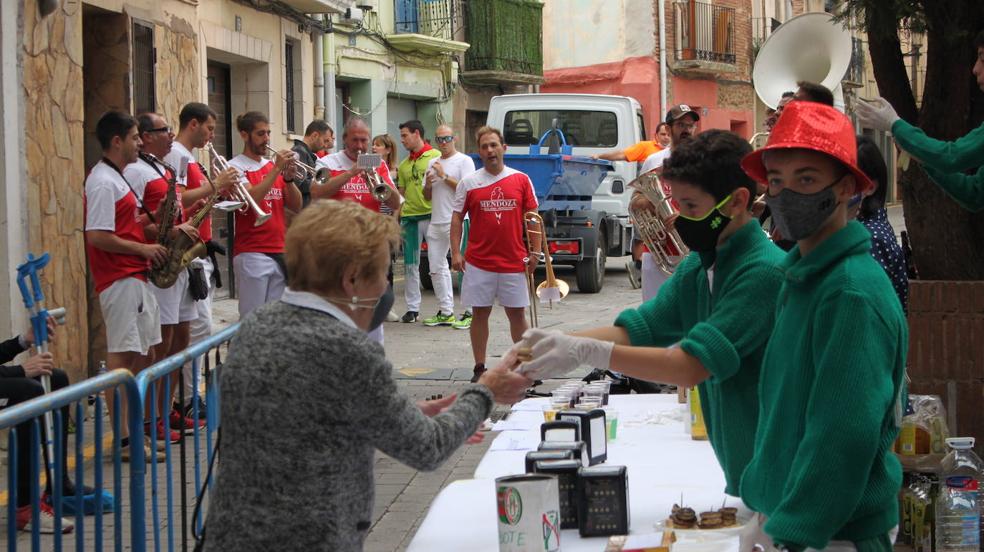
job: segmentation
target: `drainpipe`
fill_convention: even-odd
[[[336,118],[337,106],[336,108],[335,81],[335,36],[334,32],[329,32],[326,37],[325,43],[327,55],[323,65],[324,77],[324,86],[323,90],[325,110],[325,119],[335,132],[336,136],[336,144],[341,134]],[[322,19],[325,24],[330,24],[329,15],[322,14]]]
[[[324,32],[319,32],[315,38],[314,43],[314,104],[315,102],[314,112],[315,118],[325,118],[325,104],[324,100],[325,96],[324,92],[325,86],[324,61]]]
[[[658,0],[659,22],[660,78],[660,111],[657,115],[657,120],[662,120],[662,114],[666,111],[667,99],[667,61],[666,42],[665,35],[666,31],[665,8],[665,0]]]

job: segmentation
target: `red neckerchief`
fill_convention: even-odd
[[[411,152],[409,155],[409,159],[413,162],[420,158],[424,153],[432,149],[433,149],[430,145],[425,142],[421,148],[415,152]]]

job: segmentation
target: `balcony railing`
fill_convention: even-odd
[[[467,29],[468,42],[471,46],[466,55],[463,77],[472,82],[491,84],[497,83],[522,84],[543,83],[542,3],[535,0],[467,0]]]
[[[446,40],[455,40],[455,34],[462,28],[464,14],[461,0],[394,0],[396,17],[395,24],[395,30],[397,34],[420,34]]]
[[[692,61],[690,60],[735,64],[736,60],[735,45],[735,21],[736,13],[734,8],[714,5],[694,0],[675,2],[674,7],[676,27],[676,60],[681,61]]]

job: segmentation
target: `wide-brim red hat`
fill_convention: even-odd
[[[764,153],[769,150],[792,149],[805,149],[827,154],[845,165],[854,176],[858,184],[856,191],[868,190],[873,187],[872,180],[857,166],[857,147],[855,129],[849,118],[835,108],[820,103],[807,101],[792,101],[785,106],[765,146],[745,156],[741,162],[742,169],[754,180],[761,183],[767,183],[766,170],[763,160]]]

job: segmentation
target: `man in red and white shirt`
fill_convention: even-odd
[[[301,192],[292,181],[294,176],[293,151],[283,150],[277,152],[274,163],[265,157],[270,139],[270,126],[267,117],[262,113],[251,111],[237,117],[237,128],[244,143],[243,153],[230,160],[228,164],[244,174],[249,183],[249,194],[263,212],[270,214],[270,218],[262,225],[256,226],[256,215],[252,209],[237,211],[235,216],[234,269],[239,297],[240,320],[257,307],[280,298],[286,285],[286,272],[283,258],[286,227],[286,211],[299,212],[302,206]]]
[[[135,373],[141,368],[139,357],[148,353],[151,347],[161,342],[160,317],[157,301],[147,282],[147,273],[153,263],[163,263],[168,256],[165,247],[146,241],[144,227],[150,222],[122,173],[122,168],[136,160],[141,143],[135,119],[126,113],[111,111],[102,116],[96,125],[96,134],[103,152],[103,159],[93,167],[85,182],[85,237],[89,264],[106,329],[107,345],[107,364],[110,369],[125,368]],[[130,458],[126,424],[122,424],[120,437],[124,460]],[[112,409],[113,401],[108,399],[108,405]],[[123,408],[125,413],[126,405],[124,396]]]
[[[171,179],[175,179],[175,191],[174,218],[171,222],[170,239],[174,238],[179,231],[185,233],[194,239],[198,238],[198,230],[183,220],[180,188],[176,184],[176,176],[172,171],[186,172],[186,166],[177,167],[167,166],[161,162],[171,150],[174,137],[172,130],[160,114],[144,113],[137,116],[139,134],[142,144],[139,159],[126,167],[123,174],[147,211],[154,214],[158,227],[165,223],[163,210]],[[151,282],[150,287],[159,304],[162,342],[154,347],[148,363],[162,360],[187,348],[189,341],[189,325],[198,315],[195,303],[188,292],[188,272],[181,270],[175,284],[167,288],[159,288]],[[161,408],[157,431],[159,440],[166,436],[176,443],[180,434],[166,432],[164,420],[170,412],[170,427],[180,431],[194,431],[194,422],[171,410],[171,398],[160,392]],[[172,376],[172,393],[177,391],[178,377],[176,371]],[[159,238],[156,233],[146,237],[155,242]]]
[[[216,123],[216,114],[207,104],[192,102],[183,107],[179,116],[179,131],[171,146],[171,150],[164,158],[165,162],[178,170],[177,183],[186,221],[190,220],[199,210],[195,208],[217,191],[227,190],[238,177],[238,172],[231,168],[219,175],[210,183],[193,154],[193,149],[203,147],[212,140]],[[211,278],[216,269],[210,257],[194,259],[189,268],[200,269],[208,291],[205,298],[193,302],[198,316],[189,322],[189,344],[197,343],[211,335],[212,314],[211,309],[213,291]],[[184,368],[184,379],[186,407],[184,414],[189,417],[193,416],[191,405],[194,395],[194,382],[202,383],[201,371],[197,375],[191,372],[192,363],[187,363]],[[212,240],[212,221],[209,213],[198,228],[199,238],[206,244]],[[199,419],[204,419],[206,415],[204,405],[199,394]]]
[[[451,230],[452,265],[455,270],[464,272],[461,293],[461,303],[472,308],[473,316],[470,334],[475,365],[472,381],[476,381],[484,372],[489,331],[488,322],[496,298],[508,317],[512,342],[518,342],[527,328],[525,312],[530,300],[527,283],[527,273],[536,269],[538,255],[530,255],[524,242],[526,212],[536,210],[538,205],[532,183],[527,175],[503,165],[503,157],[506,149],[500,130],[483,126],[476,132],[483,168],[461,178],[455,190]],[[465,214],[470,216],[470,230],[465,256],[460,253],[463,222]],[[531,233],[531,249],[539,251],[539,235]]]
[[[312,201],[318,199],[352,200],[373,211],[380,212],[382,203],[374,198],[365,176],[365,172],[356,165],[359,154],[368,152],[370,145],[370,130],[364,120],[354,117],[348,120],[344,126],[342,138],[344,149],[319,158],[316,164],[317,168],[328,168],[331,172],[331,178],[323,185],[312,183],[311,190]],[[402,198],[392,180],[387,165],[383,163],[375,170],[382,181],[394,190],[384,203],[394,211],[400,207]]]

